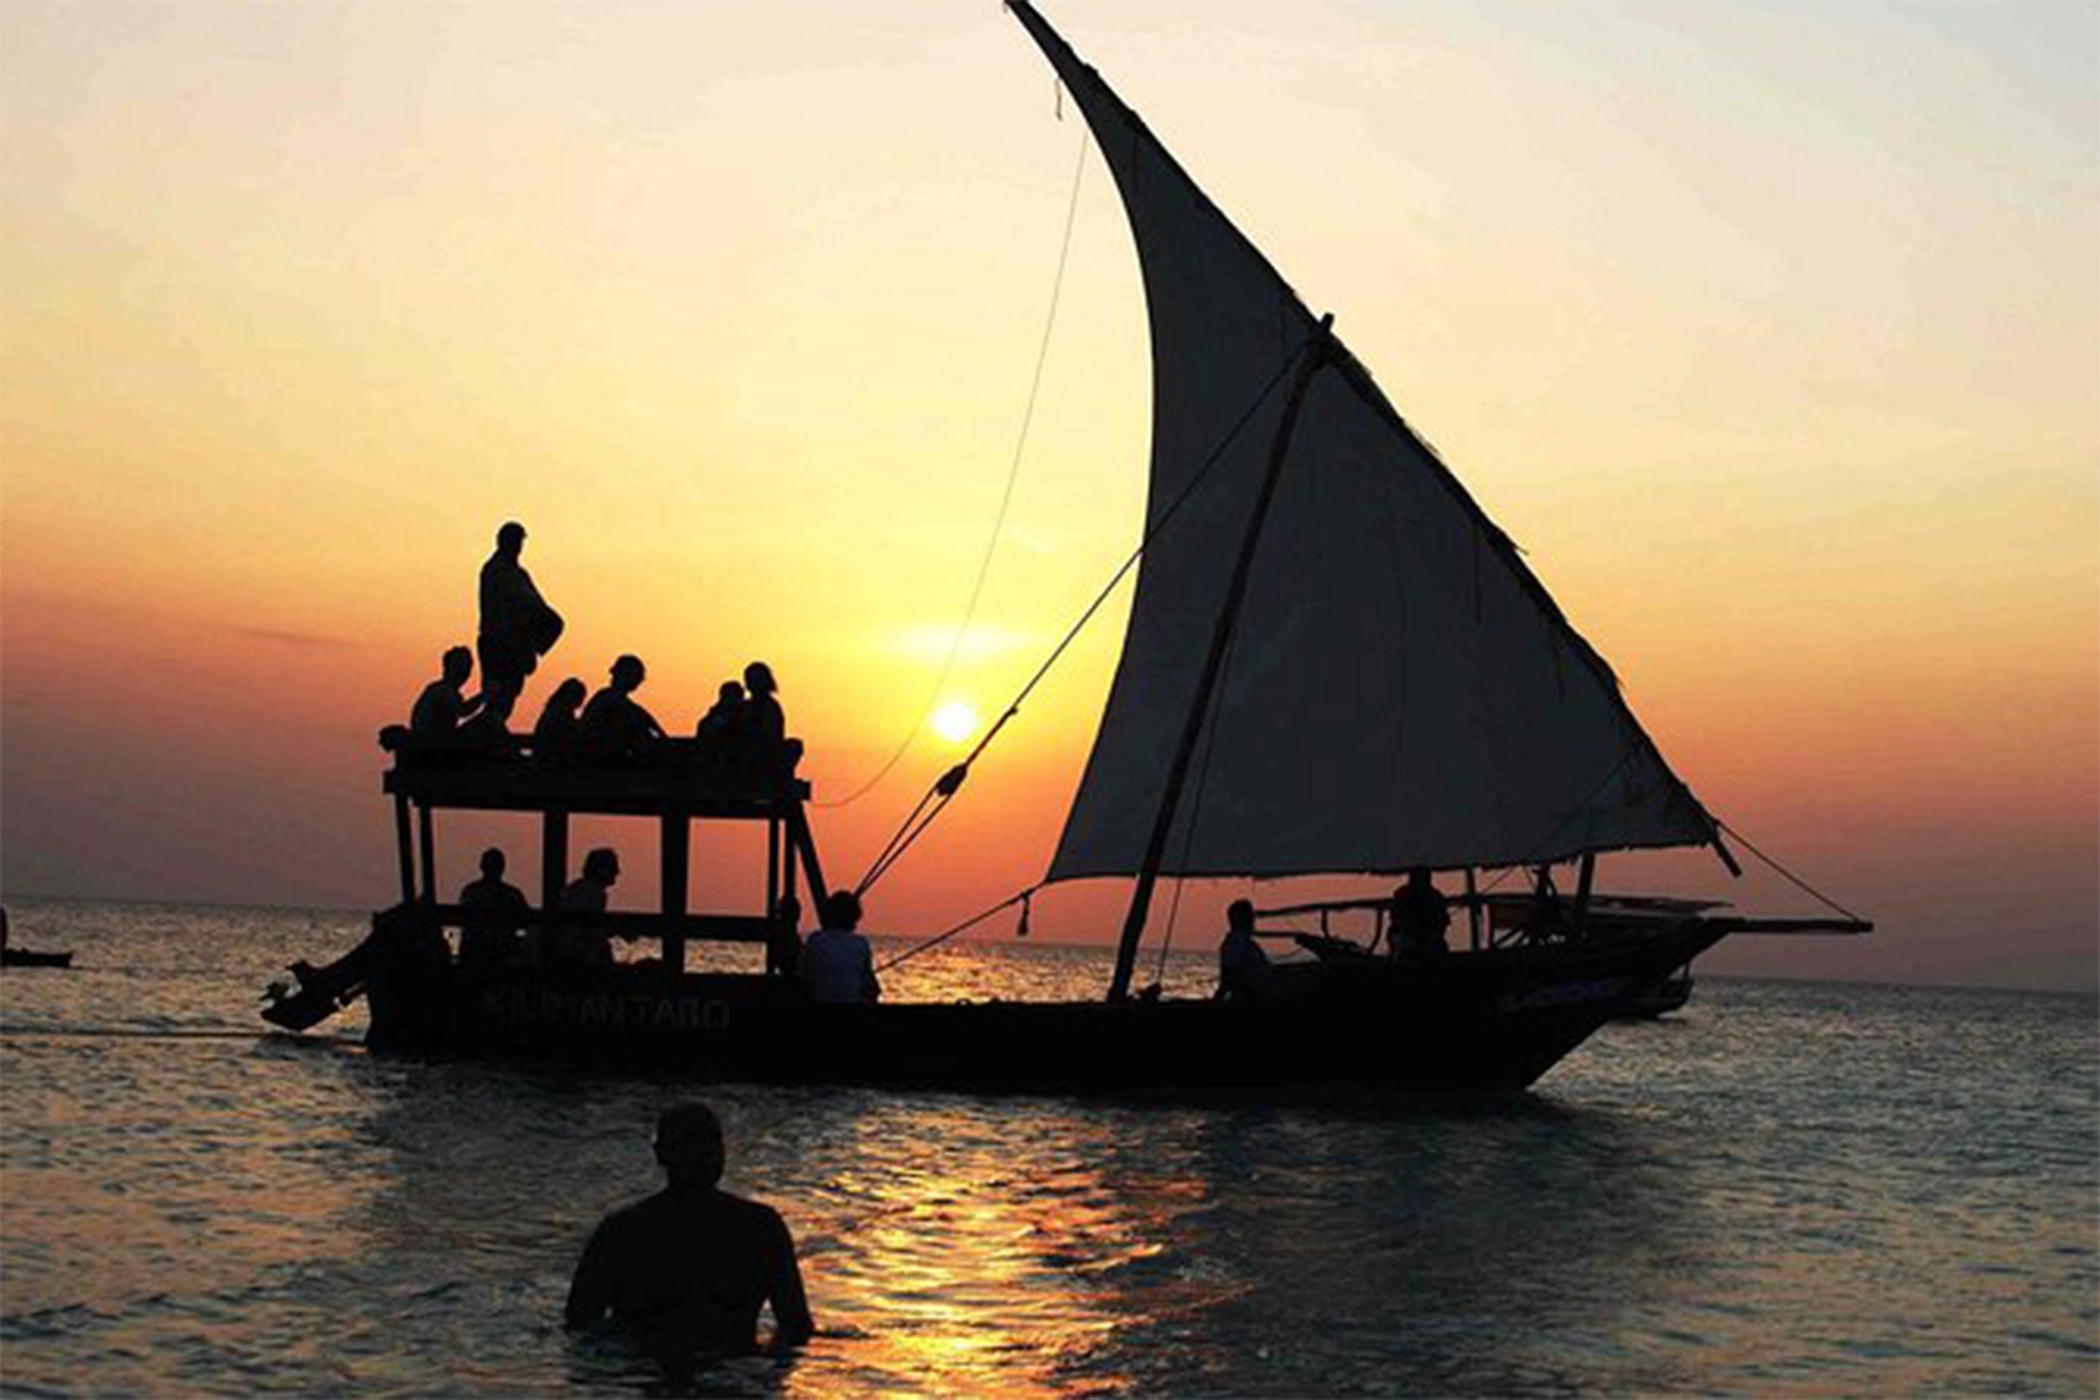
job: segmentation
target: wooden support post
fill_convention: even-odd
[[[394,802],[398,858],[402,901],[403,905],[414,903],[416,896],[415,858],[412,839],[409,800],[405,795],[396,793]]]
[[[769,815],[767,822],[768,835],[765,904],[766,918],[773,927],[774,935],[768,942],[766,972],[777,975],[785,973],[778,951],[782,941],[780,936],[784,915],[782,905],[782,849],[780,820],[777,815]]]
[[[665,974],[674,979],[682,975],[685,967],[685,934],[683,921],[688,911],[688,884],[690,857],[690,817],[683,812],[664,814],[661,826],[661,907],[663,915],[662,955]]]
[[[424,902],[431,904],[437,903],[435,850],[433,813],[429,802],[425,801],[417,806],[420,854],[422,866],[422,889]]]
[[[550,912],[557,907],[559,896],[567,880],[568,854],[568,814],[566,810],[550,807],[544,812],[542,844],[541,910]]]
[[[799,804],[792,808],[789,818],[789,835],[798,851],[806,876],[814,913],[820,921],[828,894],[812,835]]]
[[[1465,888],[1469,921],[1470,947],[1474,952],[1482,949],[1483,913],[1479,900],[1475,868],[1468,866],[1464,872]]]
[[[767,823],[768,838],[767,867],[766,907],[768,917],[776,916],[784,891],[782,885],[782,836],[780,820],[777,816],[769,816]]]

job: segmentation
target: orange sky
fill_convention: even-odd
[[[473,573],[507,515],[532,527],[527,563],[571,626],[550,668],[596,681],[619,650],[649,659],[647,702],[681,729],[746,659],[772,661],[820,797],[857,787],[916,720],[968,595],[1019,426],[1083,131],[1017,27],[989,0],[936,4],[9,4],[0,15],[0,874],[6,891],[369,906],[393,888],[373,738],[473,626]],[[1047,11],[1374,370],[1618,671],[1636,711],[1702,801],[1883,926],[1862,943],[1741,942],[1715,967],[1914,980],[2093,986],[2100,895],[2100,17],[2080,6],[1065,4]],[[1008,529],[949,697],[996,712],[1134,541],[1143,501],[1147,375],[1141,294],[1122,214],[1098,162],[1088,166],[1048,370]],[[883,928],[938,929],[1041,875],[1121,638],[1119,598],[994,749],[951,817],[880,891]],[[855,874],[955,747],[929,734],[868,798],[817,818],[833,873]],[[1103,937],[1114,893],[1081,889],[1043,901],[1042,937]],[[1606,884],[1662,879],[1719,889],[1709,856],[1606,862]],[[1800,909],[1783,884],[1751,879],[1732,891],[1756,908]]]

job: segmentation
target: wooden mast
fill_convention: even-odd
[[[1256,550],[1306,394],[1317,371],[1329,362],[1333,314],[1324,315],[1304,351],[1306,358],[1298,370],[1274,438],[1268,464],[1224,600],[1205,663],[1166,782],[1121,934],[1108,1000],[1112,1002],[1127,1000],[1137,952],[1167,843],[1196,748],[1236,625]]]

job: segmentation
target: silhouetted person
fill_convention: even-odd
[[[412,734],[419,740],[440,740],[456,738],[462,723],[481,708],[481,697],[467,698],[462,691],[472,673],[474,661],[472,652],[464,646],[455,646],[443,653],[441,678],[426,685],[413,706],[409,727]]]
[[[569,1329],[593,1326],[608,1316],[638,1329],[645,1344],[661,1359],[674,1364],[692,1354],[735,1355],[757,1352],[759,1311],[770,1304],[775,1323],[769,1350],[780,1354],[805,1342],[814,1331],[791,1235],[776,1210],[720,1190],[725,1154],[720,1120],[706,1106],[691,1102],[664,1110],[658,1121],[654,1151],[668,1181],[665,1190],[608,1215],[594,1231],[577,1266],[563,1313]]]
[[[710,748],[719,749],[731,742],[744,728],[746,701],[744,689],[736,680],[722,682],[718,690],[718,699],[700,719],[696,727],[696,737]]]
[[[1435,885],[1428,870],[1418,866],[1411,870],[1407,882],[1395,890],[1390,907],[1390,947],[1395,956],[1434,956],[1448,952],[1446,935],[1451,919],[1447,900]]]
[[[863,913],[859,899],[851,892],[839,891],[830,894],[823,907],[822,925],[801,948],[797,972],[813,1001],[829,1003],[874,1003],[882,994],[873,966],[871,945],[856,929]]]
[[[481,877],[463,887],[458,898],[464,914],[459,961],[468,966],[489,967],[514,961],[518,952],[518,933],[530,908],[524,893],[503,879],[507,862],[502,849],[488,848],[480,858]]]
[[[1228,930],[1219,947],[1219,1000],[1242,1001],[1259,999],[1270,991],[1274,980],[1271,962],[1255,936],[1255,911],[1250,901],[1241,898],[1228,906]]]
[[[1550,864],[1537,868],[1530,933],[1535,940],[1548,940],[1560,938],[1564,933],[1564,905],[1552,875]]]
[[[480,626],[477,640],[488,706],[499,722],[507,722],[527,678],[536,668],[539,657],[549,651],[563,632],[563,619],[545,602],[520,561],[527,533],[521,524],[509,521],[498,530],[495,550],[482,567],[479,583]]]
[[[602,847],[591,850],[585,858],[580,876],[566,885],[557,897],[557,909],[565,914],[578,915],[605,914],[610,890],[621,872],[616,851]],[[552,930],[548,945],[549,961],[562,966],[602,969],[611,967],[614,961],[608,937],[602,925],[584,923],[565,925]]]
[[[581,680],[573,677],[564,680],[548,697],[533,730],[533,754],[539,761],[556,766],[565,765],[572,759],[578,746],[581,726],[580,710],[586,700],[587,688]]]
[[[593,695],[581,715],[579,738],[582,746],[596,753],[631,757],[644,752],[650,744],[665,737],[665,732],[652,715],[631,697],[647,677],[642,660],[630,654],[618,657],[610,669],[610,684]]]
[[[770,754],[778,751],[786,739],[784,711],[776,698],[778,687],[767,663],[755,660],[744,669],[744,688],[749,697],[744,706],[741,729],[761,752]]]
[[[802,941],[799,934],[800,905],[793,894],[781,896],[768,932],[767,947],[767,972],[772,975],[797,976],[802,948]]]

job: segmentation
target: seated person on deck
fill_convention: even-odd
[[[472,653],[466,646],[454,646],[443,653],[441,678],[426,685],[413,706],[409,727],[410,733],[419,741],[442,741],[456,738],[462,722],[477,713],[481,707],[480,696],[468,698],[463,695],[463,687],[471,676],[474,662]]]
[[[608,1315],[640,1331],[642,1341],[666,1363],[689,1363],[695,1353],[720,1356],[756,1353],[758,1315],[769,1304],[775,1320],[769,1351],[780,1354],[805,1342],[815,1332],[790,1233],[777,1211],[719,1190],[725,1155],[720,1120],[704,1104],[688,1103],[665,1109],[658,1122],[654,1152],[667,1177],[667,1189],[607,1216],[593,1233],[576,1268],[563,1316],[570,1329],[592,1326]]]
[[[519,931],[530,907],[523,893],[505,881],[506,857],[500,848],[485,849],[480,859],[481,877],[461,889],[458,901],[466,918],[461,931],[460,958],[462,965],[483,967],[498,966],[514,962],[520,952]]]
[[[777,752],[786,741],[784,710],[775,697],[778,687],[767,663],[755,660],[744,669],[744,687],[749,697],[744,706],[740,727],[743,733],[759,752],[769,754]]]
[[[583,711],[579,726],[579,746],[592,754],[626,757],[641,755],[653,743],[664,738],[666,733],[650,712],[631,697],[647,677],[642,660],[630,654],[618,657],[610,669],[610,684],[592,697]]]
[[[746,702],[743,687],[736,681],[723,681],[719,688],[717,700],[696,725],[696,738],[701,741],[704,750],[712,753],[720,751],[734,740],[742,726]]]
[[[1446,935],[1450,922],[1448,902],[1435,885],[1426,867],[1415,867],[1410,872],[1408,881],[1393,892],[1390,908],[1390,945],[1393,956],[1400,957],[1441,955],[1448,952]]]
[[[602,847],[587,853],[580,877],[564,887],[557,898],[557,911],[573,915],[603,914],[607,909],[608,893],[619,877],[620,867],[616,851]],[[586,922],[559,925],[547,931],[546,960],[550,965],[597,970],[611,968],[614,964],[609,938],[602,926],[594,926]]]
[[[875,1003],[882,993],[873,966],[871,948],[865,936],[855,931],[863,913],[859,899],[848,891],[836,891],[824,902],[822,926],[808,938],[801,950],[796,971],[813,1001],[829,1003]]]
[[[549,696],[533,729],[533,755],[538,761],[551,766],[564,766],[573,757],[580,731],[579,709],[584,703],[587,691],[583,680],[571,677],[563,681]]]
[[[1263,999],[1275,991],[1275,970],[1255,936],[1255,912],[1250,900],[1240,899],[1228,906],[1228,930],[1219,947],[1219,983],[1216,999],[1230,1001],[1250,1001]]]

